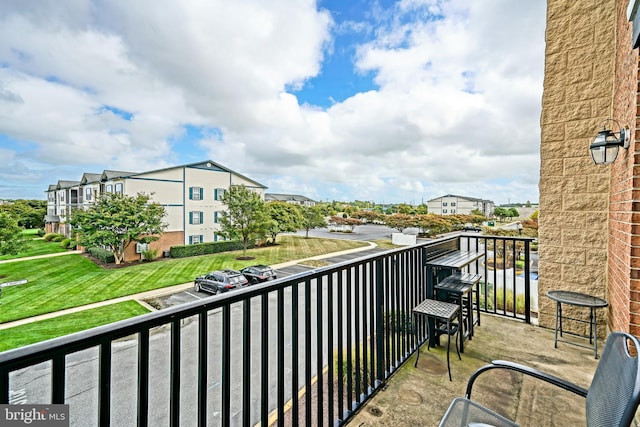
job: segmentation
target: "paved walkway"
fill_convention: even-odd
[[[193,288],[193,282],[189,282],[181,284],[117,298],[85,305],[35,316],[10,322],[0,323],[0,330],[22,325],[42,320],[49,319],[72,313],[122,302],[132,300],[136,301],[153,311],[155,308],[145,303],[144,300],[161,297]],[[315,256],[273,265],[272,268],[277,269],[286,267],[297,264],[303,261],[324,259],[351,253],[366,251],[378,246],[372,242],[366,242],[370,245],[358,248]],[[81,251],[69,251],[59,253],[22,258],[0,261],[0,263],[19,261],[30,259],[35,259],[82,253]]]

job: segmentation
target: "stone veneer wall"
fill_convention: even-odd
[[[541,326],[554,327],[555,304],[544,295],[550,289],[568,289],[607,298],[607,268],[609,188],[610,168],[594,165],[589,154],[588,146],[597,133],[599,122],[613,115],[615,31],[616,17],[616,0],[547,0],[547,15],[544,91],[542,100],[539,241],[539,321]],[[600,317],[606,314],[605,310],[599,310]]]

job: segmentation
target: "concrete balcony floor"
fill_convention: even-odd
[[[483,315],[481,327],[476,327],[473,339],[465,342],[465,351],[460,362],[453,347],[451,354],[451,366],[453,381],[449,381],[446,364],[446,337],[441,337],[445,347],[432,348],[427,352],[426,344],[422,347],[418,365],[414,368],[415,354],[391,377],[385,388],[376,394],[349,422],[349,426],[437,426],[452,399],[464,395],[468,378],[478,368],[496,359],[508,360],[525,364],[571,381],[588,389],[598,361],[594,359],[593,350],[558,342],[558,349],[554,348],[554,330],[544,328],[490,315]],[[494,370],[485,373],[476,381],[472,393],[472,399],[514,420],[522,426],[574,426],[585,425],[585,400],[577,395],[510,371]],[[599,340],[598,344],[599,356],[605,343]],[[588,339],[578,341],[588,345]]]

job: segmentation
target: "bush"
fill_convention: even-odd
[[[69,243],[68,249],[72,250],[76,250],[77,248],[77,243],[75,239],[71,239]]]
[[[158,252],[158,250],[155,250],[150,249],[142,251],[142,260],[146,261],[150,261],[154,260],[157,256]]]
[[[62,234],[56,233],[48,233],[43,236],[45,241],[54,241],[53,239],[58,237],[62,237],[64,240],[64,236]]]
[[[86,249],[88,253],[95,258],[105,263],[115,263],[115,258],[112,252],[106,250],[101,248],[95,247]]]
[[[173,258],[180,258],[203,255],[226,252],[239,250],[243,250],[243,244],[239,241],[219,241],[221,242],[200,243],[200,244],[175,246],[170,248],[170,256]],[[256,244],[249,242],[249,248],[253,248]]]
[[[67,238],[64,239],[60,241],[60,246],[63,248],[68,249],[72,240],[73,239]]]
[[[39,237],[43,237],[45,234],[45,230],[43,229],[38,229],[37,234]]]
[[[51,241],[56,242],[61,242],[67,238],[63,235],[59,235],[52,238]]]

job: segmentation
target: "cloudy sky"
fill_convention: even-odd
[[[302,194],[317,200],[368,200],[380,203],[417,203],[449,193],[490,199],[497,203],[538,201],[540,118],[544,57],[545,0],[482,0],[232,0],[41,0],[36,3],[22,0],[0,1],[0,199],[44,199],[46,187],[60,180],[79,180],[84,172],[99,173],[106,170],[144,171],[211,159],[269,187],[268,192]]]

